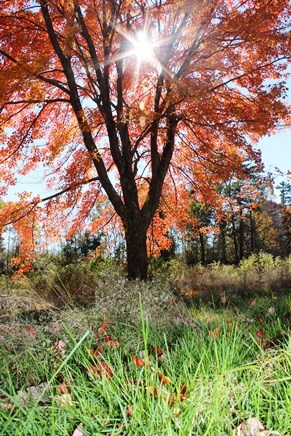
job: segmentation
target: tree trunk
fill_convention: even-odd
[[[239,250],[237,238],[236,231],[235,219],[233,215],[231,220],[232,222],[232,231],[234,247],[235,260],[235,264],[238,264],[239,262]]]
[[[126,226],[125,233],[127,256],[127,274],[129,279],[132,280],[138,279],[143,280],[147,280],[148,266],[147,248],[146,239],[146,235],[147,231],[144,226],[139,225],[135,222],[131,222]]]
[[[205,250],[204,238],[203,234],[200,233],[199,235],[200,247],[200,253],[201,263],[204,267],[206,265],[206,261]]]

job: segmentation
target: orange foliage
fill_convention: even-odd
[[[0,149],[1,179],[0,195],[5,195],[9,185],[17,183],[17,175],[28,174],[41,165],[45,170],[46,185],[54,192],[40,208],[39,199],[31,200],[31,211],[37,210],[37,217],[52,234],[63,229],[70,235],[90,223],[89,214],[99,201],[108,198],[109,204],[92,225],[92,231],[96,231],[116,215],[116,224],[124,230],[128,247],[133,247],[132,238],[137,238],[136,247],[147,242],[150,255],[169,247],[167,232],[170,226],[185,227],[189,205],[189,190],[194,192],[197,200],[220,207],[223,201],[217,197],[215,186],[222,181],[242,176],[242,162],[253,161],[260,166],[260,154],[253,146],[260,137],[274,131],[280,123],[290,124],[290,108],[284,103],[286,71],[291,48],[290,27],[291,5],[288,0],[273,1],[247,0],[240,5],[234,0],[191,2],[187,0],[166,0],[158,7],[148,1],[121,2],[94,0],[40,0],[34,3],[27,0],[2,0],[0,14]],[[25,217],[30,208],[28,202],[24,207],[21,200],[17,205],[8,204],[1,212],[0,227],[19,218],[18,210],[22,210]],[[136,256],[129,256],[133,264],[128,274],[133,278],[146,276],[145,256],[146,250],[144,246]],[[28,222],[26,218],[17,222],[16,226],[28,259],[33,248]],[[148,57],[137,51],[137,33],[144,28],[152,48]]]

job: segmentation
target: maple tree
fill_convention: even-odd
[[[183,219],[189,187],[208,201],[216,195],[215,184],[243,171],[243,163],[247,160],[260,162],[260,154],[252,145],[263,135],[270,134],[289,114],[283,98],[286,91],[284,79],[291,49],[290,28],[291,6],[289,0],[105,0],[2,0],[0,15],[0,99],[1,195],[5,195],[8,186],[16,183],[17,174],[26,174],[40,166],[46,170],[48,185],[55,193],[43,199],[23,193],[18,202],[8,203],[1,211],[1,226],[15,221],[29,252],[33,243],[26,228],[29,220],[44,221],[50,234],[59,230],[61,222],[67,217],[65,225],[71,235],[85,225],[90,209],[107,196],[124,229],[127,252],[128,277],[147,278],[147,236],[151,223],[160,217],[157,213],[162,194]]]

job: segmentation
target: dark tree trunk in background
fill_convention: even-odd
[[[235,219],[236,218],[232,217],[232,231],[234,247],[235,260],[235,264],[238,264],[239,262],[239,250],[237,238],[236,231]]]
[[[204,238],[203,234],[200,233],[199,236],[200,246],[200,250],[201,264],[204,265],[206,264],[205,249]]]
[[[143,280],[147,280],[148,262],[146,238],[147,229],[143,226],[137,221],[132,221],[126,225],[125,233],[127,256],[127,274],[129,279],[132,280],[138,279]]]

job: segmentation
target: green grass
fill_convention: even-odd
[[[283,435],[291,435],[291,342],[287,324],[290,314],[290,296],[283,293],[279,296],[260,297],[251,305],[254,299],[242,301],[240,306],[229,301],[225,306],[211,298],[206,302],[193,300],[187,310],[194,323],[169,320],[168,326],[149,325],[141,316],[140,324],[136,325],[125,320],[112,320],[104,333],[98,335],[98,327],[103,322],[94,310],[70,310],[56,313],[46,322],[15,318],[9,326],[9,330],[0,350],[0,435],[72,435],[77,426],[82,422],[84,435],[186,435],[235,435],[237,426],[249,418],[257,417],[268,431],[278,431]],[[36,401],[28,397],[23,398],[18,392],[45,383],[45,390],[38,388]],[[94,367],[98,370],[100,362],[105,362],[112,373],[110,378],[104,370],[101,376],[87,369]],[[65,397],[58,391],[63,381],[70,387],[70,397]],[[106,334],[119,341],[120,345],[113,347],[106,345]],[[136,356],[146,361],[146,366],[135,366],[131,356]],[[67,341],[62,355],[55,345],[61,339]],[[92,357],[92,350],[97,350],[101,345],[104,351],[97,357]],[[165,386],[158,376],[159,372],[170,379]],[[159,358],[154,349],[153,344],[162,350],[164,354]],[[26,329],[28,325],[36,328],[36,333],[29,333]],[[269,307],[274,307],[274,313],[268,313]],[[64,398],[70,399],[66,404]]]

